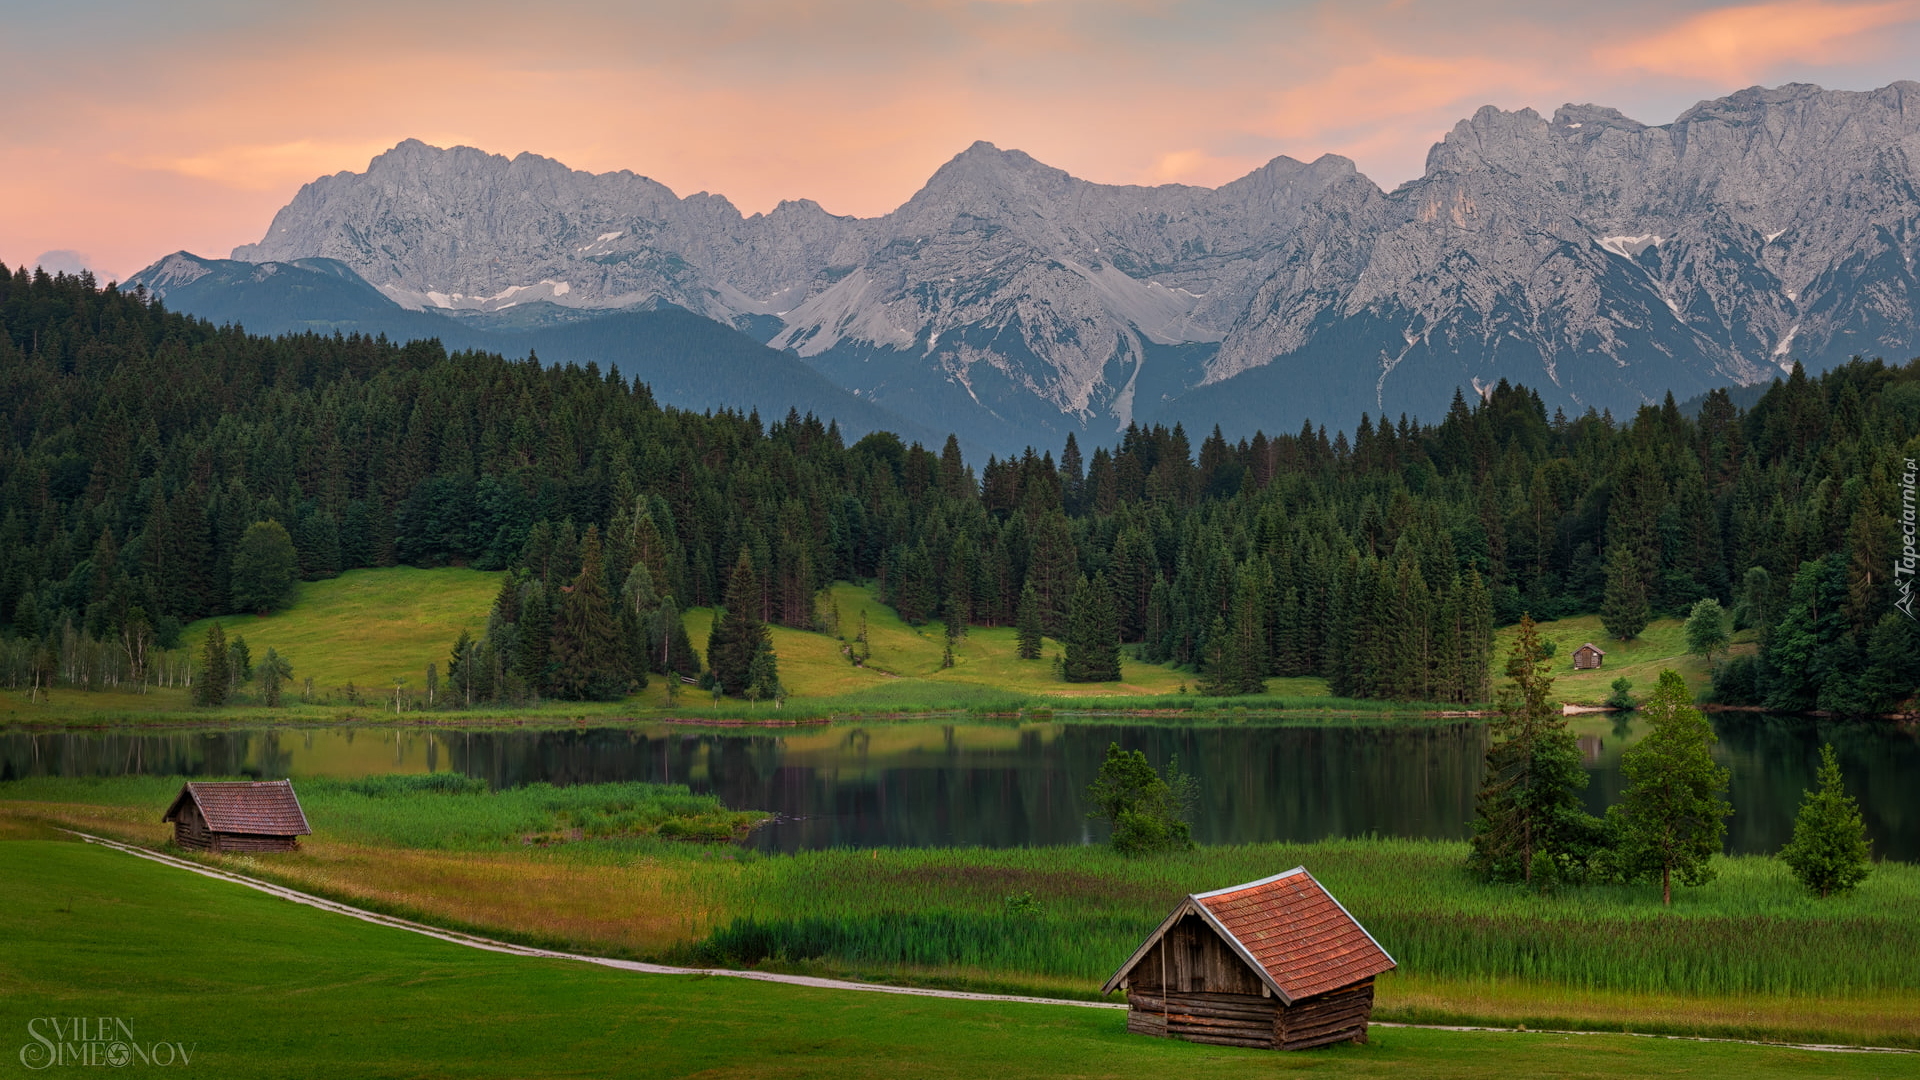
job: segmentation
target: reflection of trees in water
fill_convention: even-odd
[[[1736,851],[1773,853],[1789,839],[1803,791],[1815,785],[1822,744],[1833,743],[1849,793],[1859,800],[1875,856],[1912,861],[1920,858],[1920,731],[1886,722],[1842,722],[1826,719],[1769,714],[1721,713],[1712,716],[1720,741],[1716,757],[1733,770],[1730,797],[1736,812],[1729,820],[1729,848]]]
[[[765,847],[961,845],[1002,846],[1104,842],[1104,828],[1086,819],[1083,796],[1111,742],[1143,751],[1157,767],[1174,757],[1201,782],[1193,833],[1206,843],[1378,835],[1457,838],[1467,835],[1486,744],[1485,726],[1471,722],[1382,725],[1268,725],[1255,723],[1198,726],[1102,723],[1003,725],[941,725],[912,740],[913,725],[854,725],[793,733],[805,748],[788,755],[788,734],[662,728],[419,732],[374,728],[277,729],[187,733],[0,733],[0,779],[31,775],[290,775],[331,748],[376,738],[409,768],[446,766],[500,787],[638,780],[687,784],[734,807],[775,811],[785,819],[755,840]],[[1889,725],[1845,724],[1750,714],[1718,714],[1719,757],[1733,769],[1731,850],[1771,853],[1789,836],[1802,789],[1811,784],[1821,741],[1834,741],[1881,858],[1920,859],[1920,737]],[[1597,744],[1587,802],[1596,811],[1619,796],[1619,748],[1630,732],[1619,725]],[[385,749],[348,760],[380,762]]]

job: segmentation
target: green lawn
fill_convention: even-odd
[[[1457,1033],[1375,1028],[1371,1044],[1289,1055],[1201,1046],[1126,1034],[1119,1011],[910,998],[685,976],[646,976],[571,963],[490,954],[318,911],[107,850],[72,843],[0,840],[0,880],[7,881],[7,901],[0,909],[0,1028],[24,1046],[34,1017],[120,1017],[144,1050],[161,1041],[187,1047],[192,1074],[215,1077],[395,1076],[642,1077],[1026,1077],[1238,1076],[1279,1071],[1367,1077],[1648,1077],[1681,1075],[1871,1077],[1920,1075],[1920,1059],[1600,1035]],[[9,1075],[28,1075],[11,1044],[0,1063]]]

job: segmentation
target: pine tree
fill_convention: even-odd
[[[1600,614],[1603,625],[1612,637],[1622,640],[1632,640],[1645,628],[1651,617],[1646,577],[1631,545],[1621,542],[1612,546],[1607,557],[1605,594]]]
[[[1116,681],[1121,677],[1117,619],[1111,594],[1103,577],[1097,577],[1091,582],[1083,578],[1077,583],[1070,600],[1069,623],[1065,645],[1065,679],[1070,682],[1099,682]]]
[[[1730,773],[1711,759],[1710,748],[1716,737],[1710,725],[1691,703],[1693,696],[1678,673],[1666,670],[1640,713],[1652,726],[1640,743],[1626,751],[1621,763],[1628,783],[1620,802],[1608,810],[1608,825],[1615,839],[1617,872],[1626,880],[1660,881],[1664,903],[1670,905],[1674,879],[1691,886],[1706,884],[1716,876],[1710,859],[1722,849],[1730,807],[1725,798]]]
[[[1036,660],[1041,658],[1043,646],[1043,634],[1036,591],[1030,580],[1021,591],[1016,624],[1017,652],[1020,659]],[[863,611],[863,630],[864,634],[864,615]]]
[[[528,690],[538,693],[549,691],[551,675],[550,649],[554,619],[547,589],[539,578],[531,578],[523,586],[520,604],[520,616],[516,625],[518,633],[516,665],[515,673]]]
[[[1598,824],[1584,810],[1580,794],[1589,782],[1577,744],[1552,693],[1553,682],[1541,640],[1530,617],[1523,617],[1506,665],[1509,682],[1498,694],[1499,719],[1494,722],[1467,865],[1487,880],[1536,882],[1577,877],[1590,857]]]
[[[784,699],[785,693],[779,680],[777,657],[769,637],[764,632],[749,664],[745,696],[754,701]]]
[[[629,679],[627,652],[607,596],[598,526],[589,526],[581,547],[582,565],[570,591],[563,594],[552,634],[551,659],[554,666],[553,685],[557,696],[573,700],[618,700],[626,695]]]
[[[1845,791],[1837,758],[1831,743],[1822,746],[1816,789],[1805,791],[1791,840],[1779,854],[1799,882],[1825,899],[1834,892],[1848,893],[1871,874],[1870,848],[1858,802]]]
[[[222,706],[228,701],[231,674],[226,637],[223,629],[217,621],[210,626],[204,640],[200,660],[200,670],[194,686],[194,697],[197,704],[208,706]]]
[[[747,550],[742,547],[728,582],[725,607],[716,614],[709,639],[707,661],[717,683],[727,695],[736,696],[744,694],[752,683],[751,666],[766,637],[765,625],[756,617],[758,611],[759,583]]]

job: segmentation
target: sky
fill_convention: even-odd
[[[1493,0],[729,0],[501,2],[206,0],[0,0],[0,63],[10,94],[0,113],[0,263],[35,263],[118,279],[177,249],[218,257],[258,237],[302,183],[331,172],[364,170],[370,158],[407,137],[512,155],[529,150],[593,172],[632,169],[682,193],[719,192],[750,214],[789,198],[812,198],[837,214],[880,215],[903,203],[941,163],[981,138],[1098,182],[1221,184],[1277,156],[1345,155],[1386,189],[1419,175],[1429,146],[1481,105],[1550,112],[1565,102],[1609,104],[1646,123],[1666,123],[1695,103],[1746,87],[1799,81],[1858,91],[1920,76],[1920,0],[1772,0],[1768,2]]]

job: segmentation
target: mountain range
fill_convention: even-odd
[[[999,451],[1056,443],[1067,430],[1106,440],[1129,422],[1183,421],[1190,429],[1293,430],[1305,419],[1345,428],[1363,411],[1437,418],[1456,390],[1483,391],[1504,377],[1537,388],[1549,408],[1627,410],[1671,392],[1684,399],[1717,385],[1758,383],[1800,361],[1816,371],[1856,354],[1903,359],[1920,349],[1920,83],[1904,82],[1861,93],[1798,84],[1743,90],[1651,127],[1600,105],[1566,105],[1551,115],[1483,108],[1432,147],[1423,176],[1387,192],[1336,155],[1305,163],[1283,156],[1220,188],[1092,184],[1016,152],[978,142],[945,164],[897,211],[872,219],[838,216],[805,199],[747,216],[717,194],[684,196],[629,171],[592,175],[530,153],[512,157],[406,141],[355,172],[307,183],[256,242],[197,276],[198,296],[166,280],[165,260],[135,278],[187,310],[209,315],[250,263],[357,286],[353,319],[410,334],[419,325],[506,337],[571,332],[609,349],[621,334],[583,331],[607,315],[701,316],[847,392],[832,408],[862,406]]]

